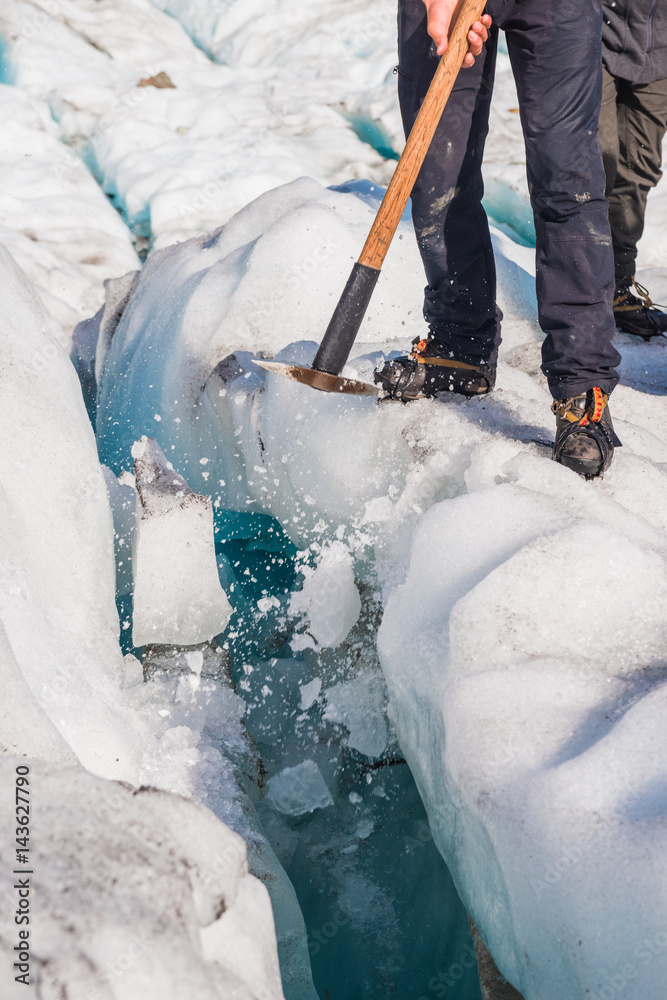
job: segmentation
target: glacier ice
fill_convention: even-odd
[[[57,323],[47,317],[9,253],[0,248],[0,275],[5,296],[0,336],[3,361],[0,383],[0,669],[6,687],[0,719],[2,753],[78,768],[80,782],[57,778],[45,823],[53,834],[79,822],[63,805],[93,780],[77,763],[102,776],[141,786],[149,785],[205,800],[246,839],[252,868],[271,891],[288,1000],[315,1000],[302,917],[294,892],[262,832],[251,803],[252,774],[260,770],[241,725],[244,704],[224,685],[218,657],[203,651],[186,654],[202,669],[181,674],[178,654],[161,647],[169,681],[158,673],[143,684],[143,667],[131,656],[123,659],[118,643],[119,624],[114,601],[113,525],[108,492],[116,509],[116,532],[130,542],[136,491],[128,472],[119,480],[100,466],[80,387],[66,352],[67,340]],[[184,942],[165,965],[167,980],[157,975],[149,984],[140,976],[133,995],[191,995],[193,976],[201,985],[201,996],[227,996],[231,988],[252,1000],[262,976],[271,974],[272,996],[282,998],[275,955],[276,934],[270,908],[254,883],[224,918],[224,942],[213,929],[189,952]],[[59,914],[60,862],[47,833],[41,833],[43,887],[54,901],[46,954],[61,955],[61,965],[51,962],[53,974],[73,989],[105,989],[108,970],[134,941],[112,913],[104,933],[89,935],[91,907],[100,909],[100,889],[132,873],[125,864],[136,844],[131,834],[116,835],[108,834],[123,853],[117,858],[102,835],[84,846],[92,870],[98,853],[107,851],[115,872],[92,877],[75,913],[82,926],[71,951]],[[165,865],[159,854],[146,857],[146,886]],[[254,962],[249,986],[232,971],[244,964],[244,954]],[[61,855],[73,864],[80,844],[71,836]],[[136,800],[126,784],[120,792],[137,805],[137,823],[148,795]],[[233,834],[209,815],[216,828],[211,844]],[[211,963],[221,962],[224,968],[205,971],[201,948]],[[159,922],[163,900],[152,900],[154,922]],[[3,849],[11,844],[4,815]],[[187,877],[181,880],[186,911],[188,895]],[[3,772],[2,785],[8,795],[10,772]],[[237,943],[234,955],[225,950],[231,937]],[[216,879],[229,868],[223,859]]]
[[[17,87],[0,84],[0,236],[3,244],[26,274],[43,305],[70,335],[78,322],[96,311],[104,296],[103,282],[138,267],[138,262],[128,230],[81,162],[60,141],[59,129],[53,120],[43,93],[32,97]],[[35,8],[25,6],[26,15],[35,15]],[[3,5],[0,21],[7,8]]]
[[[250,866],[271,891],[286,995],[314,1000],[308,952],[319,991],[348,999],[357,990],[397,997],[477,996],[467,920],[434,839],[500,965],[530,1000],[662,996],[665,976],[663,702],[667,434],[664,349],[619,338],[624,382],[613,398],[624,448],[604,482],[588,486],[547,460],[552,423],[541,373],[523,153],[509,61],[501,55],[484,170],[505,322],[497,391],[491,399],[396,406],[323,397],[256,370],[251,358],[261,353],[309,363],[391,172],[378,147],[401,148],[395,95],[393,15],[382,1],[276,2],[211,5],[149,0],[4,0],[0,17],[15,87],[2,86],[0,237],[57,323],[27,302],[26,283],[0,258],[12,328],[0,413],[0,664],[11,693],[3,710],[3,748],[69,763],[75,752],[94,771],[198,797],[246,841]],[[219,581],[235,608],[221,647],[151,647],[143,663],[118,655],[109,500],[114,513],[117,591],[126,650],[130,636],[136,488],[129,470],[132,443],[151,436],[194,492],[211,500]],[[348,371],[369,380],[374,364],[422,332],[420,265],[407,217],[401,227]],[[224,954],[223,990],[256,993],[275,958],[260,887],[248,880],[233,907],[200,934],[205,966]],[[295,816],[275,810],[264,785],[306,761],[317,767],[333,803]],[[639,261],[660,299],[666,287],[663,192],[653,192]],[[74,355],[108,469],[101,470],[62,348],[77,319],[96,311],[108,275],[104,310],[77,328]],[[136,87],[140,76],[168,71],[174,90]],[[30,719],[33,742],[24,743],[10,713]],[[428,824],[403,755],[416,776],[431,820]],[[132,244],[151,253],[140,275]],[[238,983],[250,964],[258,979]]]
[[[32,694],[25,681],[12,651],[3,626],[0,621],[0,677],[3,693],[3,709],[1,719],[2,726],[0,734],[0,754],[5,755],[23,754],[64,764],[75,764],[77,758]]]
[[[0,246],[0,273],[5,305],[0,323],[0,344],[3,357],[0,382],[0,617],[12,654],[31,693],[80,761],[101,776],[134,779],[141,737],[119,694],[118,687],[123,672],[114,595],[113,529],[104,480],[77,378],[63,347],[68,342],[56,323],[49,319],[7,251]]]
[[[305,555],[305,587],[292,598],[293,611],[316,620],[318,557],[345,549],[357,597],[370,590],[381,604],[380,657],[389,692],[389,713],[426,805],[435,839],[476,922],[504,974],[532,1000],[549,984],[556,998],[603,990],[617,954],[638,968],[632,996],[653,989],[664,967],[658,956],[646,969],[635,953],[644,939],[627,940],[625,917],[607,923],[603,944],[589,930],[613,910],[605,885],[628,857],[646,896],[644,931],[652,942],[664,917],[658,896],[663,850],[659,836],[650,847],[639,816],[660,814],[660,754],[643,752],[655,762],[653,773],[633,755],[647,788],[623,815],[624,834],[615,839],[592,824],[607,765],[587,762],[627,757],[617,750],[636,721],[660,702],[660,650],[664,645],[665,462],[664,400],[621,385],[614,397],[625,447],[604,481],[590,486],[549,460],[550,400],[534,361],[539,347],[529,250],[495,232],[501,300],[507,314],[497,391],[488,399],[417,402],[409,407],[318,394],[251,365],[252,350],[309,364],[316,347],[307,330],[323,329],[335,290],[323,297],[323,273],[316,269],[302,281],[309,294],[285,296],[270,313],[251,312],[251,288],[273,289],[278,245],[307,246],[321,225],[338,235],[326,273],[346,270],[347,248],[374,193],[360,187],[326,193],[305,180],[261,197],[206,242],[199,240],[156,254],[145,270],[110,345],[97,417],[104,459],[118,471],[130,440],[145,432],[155,411],[163,415],[157,434],[176,467],[223,508],[261,510],[274,516]],[[337,774],[347,753],[381,763],[397,754],[374,658],[354,645],[363,617],[355,600],[349,628],[321,643],[295,645],[296,658],[247,663],[238,685],[248,699],[247,724],[259,743],[272,779],[312,758],[338,806]],[[369,381],[377,357],[405,347],[411,318],[400,340],[385,335],[419,296],[412,251],[399,240],[396,253],[405,274],[379,288],[348,371]],[[259,802],[261,821],[313,919],[309,889],[327,809],[305,814],[308,830],[295,835],[293,817]],[[354,887],[335,866],[335,882],[356,920],[380,898],[378,884],[357,871]],[[316,719],[337,734],[328,753],[297,755],[298,741],[287,750],[285,725],[303,742]],[[382,829],[371,816],[360,816],[338,848],[348,864]],[[198,329],[175,316],[160,339],[161,317],[151,318],[167,287],[180,294]],[[321,573],[322,594],[352,610],[352,589]],[[301,695],[318,678],[324,694],[310,702]],[[173,360],[187,344],[188,366]],[[605,815],[622,806],[612,796]],[[586,909],[576,888],[585,883]],[[564,600],[570,627],[563,630]],[[637,491],[638,477],[651,486]]]
[[[214,545],[212,505],[207,498],[194,493],[165,457],[155,439],[144,437],[133,446],[135,480],[138,499],[133,555],[133,643],[138,647],[150,644],[193,645],[204,642],[223,632],[231,615],[231,608],[219,580]]]
[[[141,781],[194,798],[204,803],[231,829],[242,836],[247,846],[249,869],[267,886],[272,902],[283,986],[287,1000],[315,1000],[303,919],[295,893],[265,835],[255,809],[264,788],[264,771],[256,747],[245,728],[246,705],[234,690],[228,652],[214,644],[205,644],[199,648],[186,650],[165,646],[153,646],[143,660],[147,683],[132,687],[127,696],[139,718],[150,726],[151,734],[142,758]]]
[[[67,144],[53,158],[65,180],[93,172],[138,237],[159,247],[211,231],[263,192],[307,174],[325,183],[340,183],[352,176],[387,182],[392,169],[372,146],[360,140],[341,111],[355,112],[359,103],[390,121],[392,136],[401,131],[392,86],[386,82],[394,63],[392,22],[379,2],[381,34],[375,60],[363,59],[341,47],[341,56],[353,72],[327,72],[319,50],[302,80],[295,77],[293,32],[279,39],[275,27],[267,38],[264,51],[281,50],[281,61],[294,67],[286,82],[281,67],[231,66],[213,64],[177,21],[146,0],[81,0],[64,8],[47,0],[6,0],[0,12],[0,31],[10,40],[13,80],[32,97],[47,102]],[[340,0],[330,25],[351,39],[364,16]],[[313,44],[320,10],[299,7],[300,36]],[[140,79],[159,71],[166,71],[176,86],[172,90],[138,86]],[[210,12],[227,18],[249,13],[246,5],[221,5]],[[41,27],[25,36],[25,26],[38,18]],[[351,78],[356,82],[354,100],[349,95]]]
[[[503,972],[528,999],[549,989],[551,996],[598,995],[624,966],[632,967],[625,994],[636,998],[657,994],[664,972],[664,957],[648,963],[637,958],[644,937],[653,941],[664,921],[663,877],[665,845],[657,818],[665,806],[660,791],[664,751],[656,740],[655,721],[665,698],[661,666],[667,627],[667,596],[664,554],[644,539],[631,538],[637,528],[626,514],[626,533],[520,484],[488,489],[433,507],[416,530],[406,582],[389,597],[378,646],[389,685],[393,718],[427,806],[434,835],[449,864],[467,906]],[[492,524],[485,546],[474,554],[469,542],[480,524]],[[629,893],[613,877],[629,865],[633,873]],[[451,567],[445,576],[440,572],[444,557]]]

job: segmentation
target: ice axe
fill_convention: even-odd
[[[464,0],[450,37],[448,47],[439,64],[360,256],[355,264],[317,352],[311,367],[272,361],[255,359],[257,365],[322,391],[371,396],[378,393],[377,387],[358,380],[342,377],[341,373],[348,359],[371,298],[385,258],[468,49],[467,35],[471,25],[481,18],[487,0]]]

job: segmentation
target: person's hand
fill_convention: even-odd
[[[447,48],[448,44],[450,28],[461,5],[461,0],[423,0],[427,10],[428,20],[428,33],[437,45],[437,55],[442,56]],[[463,67],[470,67],[474,65],[475,58],[481,53],[483,45],[488,39],[488,29],[493,21],[489,15],[483,15],[480,20],[475,22],[468,33],[469,49],[463,63]]]

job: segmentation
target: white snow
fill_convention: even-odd
[[[166,459],[155,439],[144,437],[133,446],[135,480],[138,498],[133,557],[133,642],[138,648],[148,643],[192,645],[210,640],[226,628],[232,609],[219,581],[214,544],[212,506],[207,498],[194,493]]]
[[[65,767],[29,760],[31,788],[35,803],[31,824],[30,880],[32,895],[30,982],[37,995],[161,1000],[165,997],[216,1000],[224,998],[283,1000],[269,897],[264,885],[248,873],[245,843],[199,803],[150,788],[135,789],[88,775],[81,767]],[[13,815],[5,809],[0,820],[2,868],[0,891],[8,911],[16,909]],[[15,1000],[26,993],[23,984],[14,981],[19,926],[3,935],[0,956],[4,998]],[[0,782],[3,788],[13,787],[16,764],[25,765],[26,757],[3,757],[0,761]]]

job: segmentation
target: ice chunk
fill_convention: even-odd
[[[362,673],[357,677],[328,689],[326,693],[327,706],[324,715],[325,719],[346,726],[349,731],[347,742],[350,747],[371,758],[379,758],[387,747],[388,732],[385,717],[385,691],[382,677],[371,673]]]
[[[304,618],[306,631],[321,647],[334,647],[343,642],[359,617],[361,602],[354,578],[353,560],[349,551],[342,542],[335,541],[322,550],[315,568],[304,566],[305,581],[302,590],[292,596],[289,611]]]
[[[322,686],[322,682],[321,678],[315,678],[310,682],[300,686],[301,697],[300,706],[303,711],[307,711],[318,699]]]
[[[231,615],[231,607],[219,582],[214,545],[212,505],[206,498],[195,494],[167,461],[155,439],[143,437],[134,448],[136,486],[140,501],[137,523],[133,566],[134,578],[133,640],[136,647],[147,643],[191,645],[209,640],[223,631]]]
[[[334,800],[317,765],[313,760],[308,759],[293,767],[285,768],[269,780],[267,799],[278,812],[291,816],[300,816],[333,805]]]

